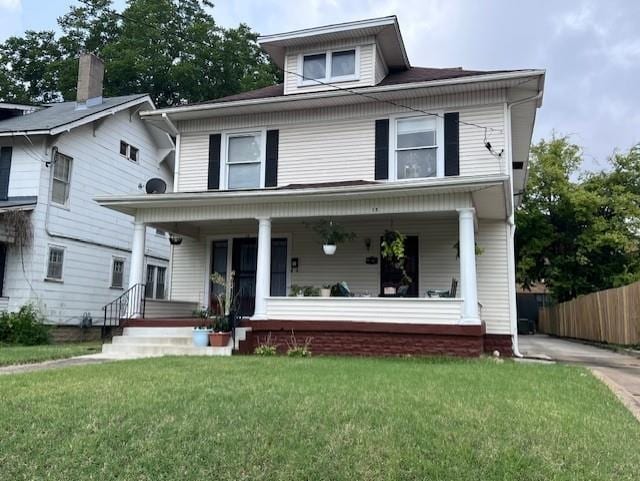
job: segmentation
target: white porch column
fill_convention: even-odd
[[[463,304],[461,323],[466,324],[480,324],[480,320],[478,306],[477,283],[476,266],[474,220],[475,212],[473,208],[458,209],[459,217],[459,250],[460,272],[460,287]]]
[[[132,244],[131,259],[128,288],[130,288],[137,284],[144,283],[144,264],[146,228],[145,224],[141,222],[135,221],[134,226],[133,240]]]
[[[270,294],[271,255],[271,218],[259,218],[257,256],[256,282],[254,319],[266,319],[266,299]]]

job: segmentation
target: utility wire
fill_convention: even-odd
[[[315,82],[319,85],[331,87],[336,90],[342,91],[378,102],[389,104],[399,108],[403,108],[414,112],[437,117],[444,119],[444,116],[438,113],[427,111],[387,99],[382,99],[371,94],[364,93],[350,88],[319,80],[306,77],[302,74],[290,71],[277,66],[275,67],[284,73],[296,76],[304,80],[310,80]],[[163,32],[155,25],[135,19],[111,9],[104,9],[109,13],[124,20],[132,22],[144,27],[152,29],[159,33]],[[501,133],[505,132],[502,129],[486,126],[471,122],[463,121],[458,119],[456,123],[473,127],[484,130],[486,137],[486,131]],[[187,42],[194,42],[192,39],[188,39],[176,32],[177,37]],[[204,42],[200,42],[196,41],[196,43],[210,49],[212,47]],[[91,7],[87,0],[78,0],[87,7]]]

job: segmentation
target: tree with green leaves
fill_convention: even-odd
[[[526,287],[534,283],[543,281],[558,301],[564,301],[586,293],[627,284],[640,278],[640,178],[640,145],[624,153],[617,153],[610,158],[610,169],[593,173],[580,173],[582,150],[567,138],[554,136],[551,140],[543,140],[532,146],[528,182],[521,204],[516,213],[516,242],[517,280]]]
[[[208,0],[130,0],[122,12],[114,11],[111,0],[82,0],[57,20],[63,34],[57,39],[53,32],[27,32],[23,37],[11,37],[0,46],[0,100],[38,103],[75,99],[77,60],[81,52],[94,52],[105,61],[105,96],[112,96],[148,92],[156,104],[161,107],[208,100],[272,84],[281,79],[280,73],[256,44],[257,35],[245,24],[229,29],[218,26],[208,10],[214,7]]]

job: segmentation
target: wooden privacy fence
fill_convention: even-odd
[[[570,301],[547,307],[542,307],[539,312],[539,319],[538,328],[542,332],[559,336],[626,345],[633,344],[640,344],[640,281],[627,286],[601,291],[579,297]]]

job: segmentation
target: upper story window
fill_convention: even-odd
[[[53,171],[53,175],[51,195],[51,199],[53,203],[63,206],[67,205],[69,197],[70,185],[70,179],[72,158],[58,152],[56,152],[54,160]]]
[[[357,80],[358,48],[353,49],[329,51],[321,53],[306,55],[301,55],[302,72],[298,72],[304,77],[300,79],[300,85],[317,85],[318,81],[336,81]]]
[[[395,136],[392,140],[394,147],[394,169],[397,180],[433,177],[440,175],[441,168],[441,149],[439,148],[441,128],[437,116],[415,116],[414,117],[396,118],[395,123]]]
[[[134,162],[137,162],[139,157],[139,149],[133,146],[122,140],[120,142],[120,154],[125,157]]]
[[[261,132],[249,132],[245,133],[237,133],[227,135],[226,157],[227,189],[243,189],[260,188],[262,185],[262,168],[264,156],[263,136]]]

